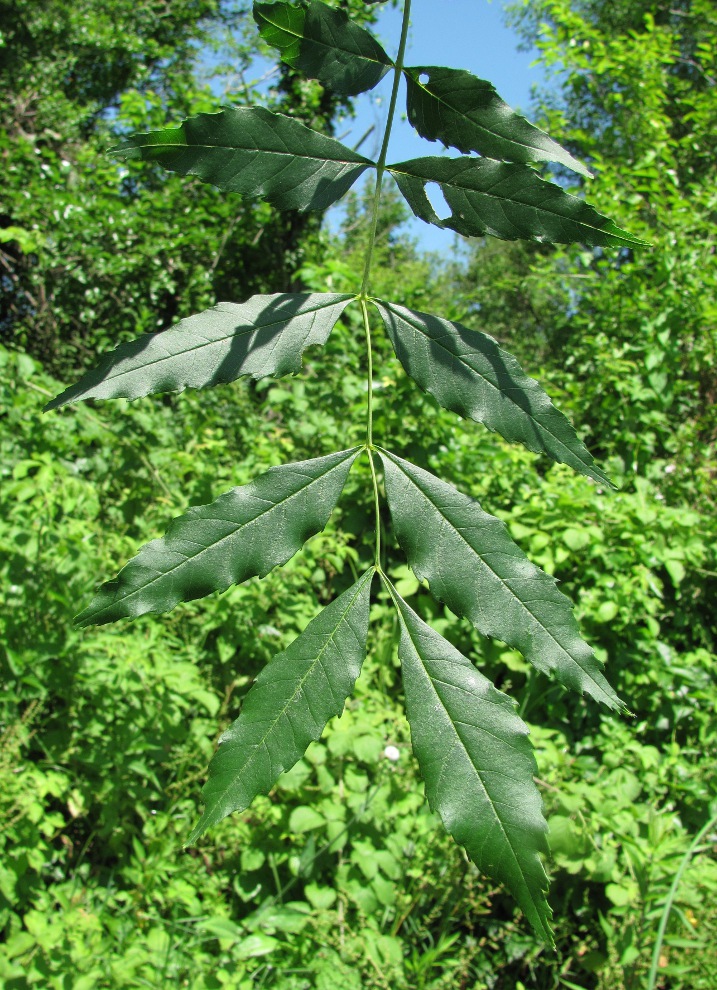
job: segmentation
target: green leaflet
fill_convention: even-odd
[[[122,397],[132,399],[155,393],[212,386],[246,376],[258,379],[268,376],[279,376],[300,371],[302,355],[306,347],[324,343],[351,297],[347,295],[314,293],[255,295],[242,304],[220,303],[211,309],[183,320],[163,333],[147,335],[120,345],[79,381],[47,404],[46,410],[88,398],[104,399]]]
[[[202,113],[186,120],[177,127],[133,135],[128,141],[112,150],[113,154],[126,159],[138,158],[157,162],[167,169],[184,175],[191,174],[222,189],[250,196],[262,196],[280,209],[323,210],[340,198],[372,163],[334,139],[312,130],[295,119],[258,107],[226,107],[217,113]]]
[[[615,487],[595,465],[592,457],[569,422],[535,380],[527,376],[513,356],[500,348],[494,338],[450,321],[379,300],[373,300],[383,320],[397,356],[410,376],[445,408],[482,423],[508,440],[522,443],[530,450],[545,454],[610,487]]]
[[[507,240],[524,239],[557,243],[578,242],[593,246],[638,246],[646,243],[622,230],[610,219],[600,214],[583,200],[565,192],[556,185],[540,178],[533,169],[525,165],[494,161],[490,159],[425,157],[389,166],[391,172],[414,213],[425,222],[469,236],[491,235]],[[452,213],[448,219],[440,220],[426,194],[425,187],[430,181],[438,184]]]
[[[541,161],[557,162],[587,177],[591,177],[590,171],[544,132],[508,106],[500,97],[492,84],[466,71],[442,67],[429,66],[406,68],[404,72],[407,82],[407,103],[408,119],[422,137],[454,147],[463,153],[476,152],[490,158],[522,163]]]
[[[612,710],[624,710],[624,706],[608,683],[592,650],[581,638],[571,602],[557,590],[556,580],[532,564],[510,537],[503,522],[483,511],[477,502],[427,472],[386,451],[380,450],[385,474],[386,494],[398,540],[418,578],[428,580],[432,592],[458,615],[465,616],[485,635],[496,638],[520,650],[528,661],[545,673],[553,673],[561,683],[582,693],[586,693]]]
[[[538,853],[547,853],[547,824],[543,816],[541,797],[532,777],[538,772],[526,725],[516,714],[511,699],[496,689],[459,651],[421,620],[394,591],[401,627],[399,650],[413,748],[419,763],[431,809],[438,812],[448,832],[462,845],[483,874],[507,885],[540,938],[553,945],[550,923],[551,911],[546,898],[547,878]]]
[[[286,3],[254,3],[254,17],[265,41],[280,51],[282,60],[308,77],[318,79],[322,84],[338,93],[352,96],[375,87],[392,65],[391,60],[370,32],[352,22],[344,11],[331,8],[318,0],[313,0],[307,5],[297,5]]]
[[[247,485],[233,489],[208,505],[194,507],[173,521],[164,537],[146,544],[115,578],[101,587],[90,604],[75,620],[80,625],[101,624],[127,616],[136,617],[148,612],[166,612],[182,601],[193,600],[242,582],[253,576],[262,577],[276,566],[286,563],[310,537],[323,529],[340,495],[350,468],[361,448],[354,448],[326,456],[271,468]]]
[[[246,809],[258,794],[267,793],[283,771],[289,770],[303,755],[310,742],[318,739],[330,718],[340,715],[359,675],[366,651],[371,585],[374,573],[372,569],[314,618],[299,637],[283,652],[274,657],[259,675],[244,701],[239,717],[221,738],[219,748],[209,766],[209,778],[203,790],[206,809],[186,843],[191,845],[210,827],[232,812]]]

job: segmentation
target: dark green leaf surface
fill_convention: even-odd
[[[375,303],[381,315],[397,356],[410,376],[445,408],[482,423],[508,440],[522,443],[530,450],[545,454],[612,488],[608,478],[594,466],[593,458],[579,439],[570,423],[555,407],[538,383],[526,375],[514,357],[500,348],[494,338],[450,321],[376,299]]]
[[[127,616],[136,617],[148,612],[162,613],[170,610],[180,602],[193,600],[242,582],[253,576],[262,577],[276,566],[286,563],[310,537],[323,529],[340,496],[347,476],[360,448],[354,448],[323,457],[274,467],[245,486],[232,489],[208,505],[194,507],[173,521],[164,537],[146,544],[113,580],[102,586],[88,607],[76,618],[79,625],[101,624]]]
[[[432,592],[458,615],[466,616],[484,635],[494,637],[520,650],[528,661],[545,673],[552,673],[564,685],[587,694],[612,709],[625,709],[602,673],[595,654],[581,638],[570,601],[558,591],[555,579],[533,565],[511,538],[504,523],[483,511],[477,502],[427,472],[386,451],[380,451],[385,473],[386,494],[398,540],[418,578],[428,580]]]
[[[216,113],[203,113],[186,120],[178,127],[133,135],[128,141],[114,149],[112,153],[125,159],[138,158],[157,162],[167,169],[184,175],[192,174],[225,190],[251,196],[262,196],[281,209],[314,210],[325,209],[342,196],[371,163],[336,140],[312,130],[295,119],[258,107],[225,108]]]
[[[319,293],[256,295],[242,304],[220,303],[211,309],[183,320],[169,330],[122,344],[77,383],[47,404],[46,410],[88,398],[101,399],[123,397],[132,399],[155,393],[212,386],[246,376],[258,379],[268,376],[279,376],[300,371],[303,351],[309,346],[324,344],[351,296]]]
[[[365,657],[370,604],[371,570],[312,620],[301,635],[283,652],[274,657],[262,671],[244,701],[240,716],[224,734],[209,768],[209,778],[203,790],[206,809],[187,842],[192,843],[207,829],[231,813],[246,809],[258,794],[265,794],[272,788],[281,773],[290,769],[303,755],[310,742],[318,739],[329,720],[342,714],[346,698],[351,694]]]
[[[541,130],[508,106],[500,97],[492,84],[466,71],[442,67],[427,66],[406,68],[408,119],[421,136],[456,148],[464,154],[475,152],[490,158],[520,163],[543,161],[557,162],[588,177],[592,176],[587,168]]]
[[[344,11],[331,8],[318,0],[313,0],[307,6],[284,3],[255,3],[253,10],[261,34],[265,41],[280,51],[282,60],[307,77],[317,79],[325,86],[340,94],[355,95],[374,88],[392,65],[391,60],[370,32],[351,21]]]
[[[508,240],[524,239],[555,243],[581,243],[594,246],[637,246],[645,243],[617,227],[612,220],[600,214],[584,201],[565,192],[556,185],[541,179],[529,166],[483,159],[425,157],[389,166],[390,170],[414,213],[426,222],[469,236],[483,236],[487,234]],[[426,193],[426,183],[438,183],[452,214],[445,221],[438,217]]]
[[[548,853],[541,797],[532,777],[538,772],[526,724],[516,715],[513,703],[476,670],[472,663],[423,621],[396,595],[401,624],[399,651],[413,748],[418,760],[431,809],[438,812],[448,832],[461,844],[481,871],[509,888],[537,933],[551,945],[550,908],[546,900],[547,878],[538,853]]]

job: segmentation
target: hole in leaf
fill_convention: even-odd
[[[430,78],[428,73],[422,72],[419,76],[419,83],[425,86],[429,82]]]
[[[444,220],[451,216],[452,212],[446,201],[445,197],[440,185],[434,182],[428,182],[425,186],[426,195],[437,216],[440,220]]]

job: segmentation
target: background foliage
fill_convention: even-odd
[[[217,4],[172,4],[172,16],[156,17],[156,4],[115,3],[107,13],[97,4],[15,4],[3,10],[0,143],[7,166],[0,228],[3,333],[11,349],[0,351],[0,659],[5,687],[0,708],[1,981],[7,987],[360,987],[636,990],[644,986],[662,902],[691,839],[715,811],[716,673],[714,459],[715,292],[712,241],[717,22],[708,0],[625,3],[530,0],[513,6],[516,18],[560,73],[542,105],[552,132],[597,169],[591,201],[655,245],[639,256],[475,241],[452,262],[423,256],[401,231],[402,206],[389,199],[382,213],[374,292],[387,296],[399,282],[407,305],[478,325],[517,352],[529,373],[541,375],[622,486],[616,495],[454,418],[408,384],[385,342],[375,378],[377,436],[392,435],[397,450],[472,494],[503,519],[532,560],[560,579],[635,720],[608,718],[530,672],[518,654],[485,640],[425,594],[394,552],[389,573],[413,607],[516,697],[533,730],[551,839],[557,955],[536,946],[505,894],[479,878],[426,810],[401,713],[391,609],[379,600],[370,653],[354,701],[269,798],[223,823],[193,851],[182,852],[218,721],[228,725],[260,667],[369,564],[371,555],[362,473],[352,475],[334,523],[281,572],[159,619],[77,632],[70,621],[104,570],[162,531],[169,517],[283,461],[314,456],[357,442],[336,428],[364,403],[358,328],[349,317],[301,377],[129,404],[118,402],[42,418],[39,410],[87,353],[215,302],[298,286],[317,291],[352,291],[365,233],[364,203],[355,195],[339,234],[145,169],[123,175],[101,155],[111,130],[140,129],[215,105],[197,64],[223,72],[225,26],[244,22]],[[659,987],[711,990],[717,982],[714,837],[709,836],[684,873],[661,961]],[[330,129],[335,112],[319,85],[273,75],[265,97]],[[234,34],[231,58],[254,78],[253,51]],[[198,46],[210,44],[216,55],[197,63]],[[196,226],[181,222],[188,195]]]

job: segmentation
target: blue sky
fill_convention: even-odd
[[[537,56],[536,52],[518,51],[519,40],[516,34],[505,26],[503,4],[495,0],[412,0],[412,25],[406,55],[406,65],[441,65],[468,70],[493,83],[504,100],[516,109],[528,112],[531,87],[545,80],[540,68],[531,64]],[[373,123],[377,129],[362,146],[363,153],[376,156],[384,125],[392,79],[390,75],[370,94],[365,94],[357,100],[357,117],[339,126],[337,133],[347,145],[355,144]],[[404,118],[394,122],[388,161],[400,161],[408,158],[441,153],[442,145],[422,140]],[[400,33],[401,13],[387,5],[381,8],[379,22],[373,29],[391,55],[395,56]],[[455,235],[415,220],[410,229],[425,249],[447,251],[454,245]],[[405,88],[401,89],[398,107],[405,119]]]

